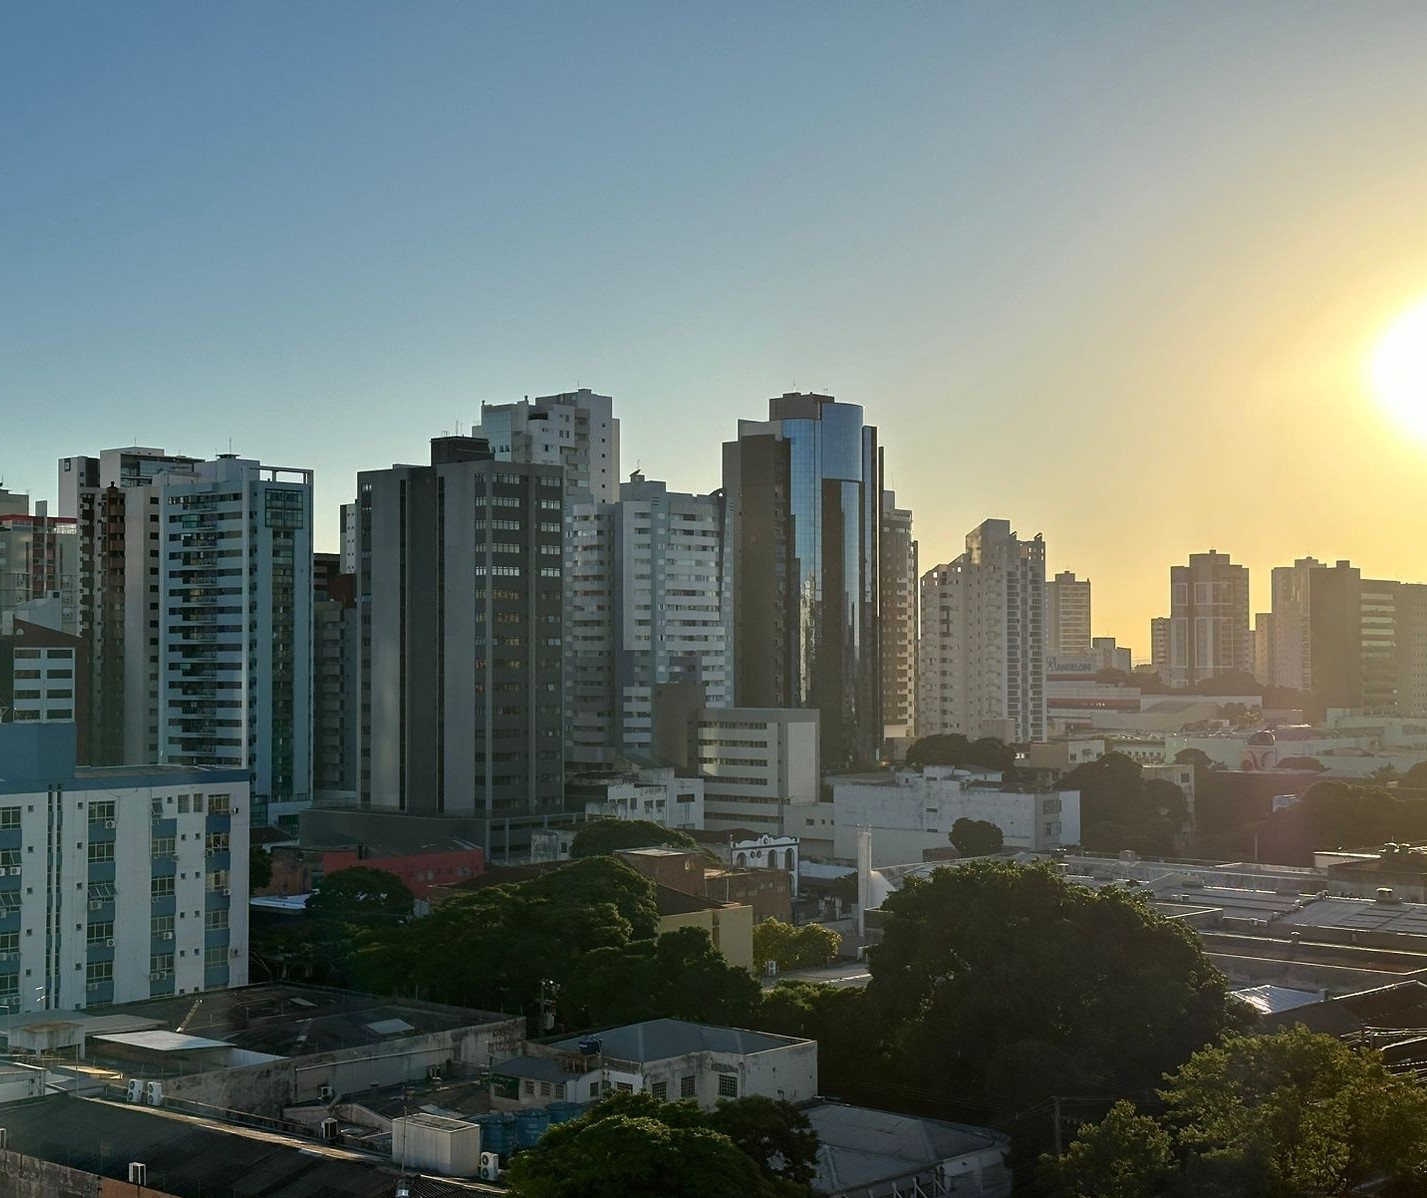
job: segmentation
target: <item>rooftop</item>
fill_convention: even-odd
[[[603,1055],[617,1059],[645,1063],[701,1052],[748,1055],[814,1042],[807,1040],[746,1030],[705,1025],[672,1019],[658,1019],[593,1033],[601,1040]],[[551,1047],[568,1052],[579,1052],[582,1036],[553,1042]]]
[[[225,1125],[159,1110],[58,1094],[6,1105],[2,1117],[11,1151],[122,1182],[127,1180],[129,1162],[142,1162],[147,1167],[147,1188],[181,1198],[221,1194],[263,1195],[267,1198],[391,1198],[398,1177],[386,1160],[310,1141]],[[493,1191],[460,1183],[422,1179],[412,1183],[412,1198],[431,1198]]]

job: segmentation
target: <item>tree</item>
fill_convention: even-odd
[[[713,1112],[704,1112],[691,1102],[661,1102],[646,1094],[620,1093],[605,1098],[582,1118],[552,1127],[535,1147],[514,1158],[507,1181],[516,1198],[634,1198],[645,1195],[673,1198],[722,1198],[726,1195],[748,1195],[752,1198],[806,1198],[815,1171],[818,1140],[805,1115],[790,1104],[759,1097],[721,1102]]]
[[[909,880],[882,905],[883,942],[869,950],[869,998],[876,1004],[891,1054],[911,1076],[929,1085],[954,1076],[962,1089],[989,1093],[1005,1054],[1030,1041],[1061,1053],[1081,1088],[1141,1087],[1152,1083],[1214,1037],[1225,1023],[1225,978],[1207,962],[1195,931],[1156,913],[1146,899],[1121,888],[1090,889],[1070,884],[1046,865],[1018,866],[1005,860],[982,860]],[[1032,1072],[1020,1097],[1034,1101],[1053,1091]]]
[[[1117,1103],[1102,1122],[1082,1128],[1070,1150],[1058,1161],[1042,1158],[1041,1174],[1045,1190],[1058,1198],[1088,1198],[1104,1194],[1135,1198],[1164,1195],[1176,1198],[1292,1198],[1373,1193],[1416,1195],[1427,1189],[1427,1092],[1413,1078],[1393,1076],[1377,1056],[1299,1027],[1269,1035],[1232,1035],[1197,1052],[1165,1080],[1159,1095],[1164,1111],[1156,1119],[1135,1112],[1128,1102]]]
[[[517,1198],[630,1198],[634,1195],[658,1195],[662,1198],[726,1198],[734,1194],[768,1198],[776,1192],[751,1159],[727,1137],[702,1127],[675,1127],[654,1118],[617,1116],[576,1120],[552,1127],[535,1147],[513,1157],[507,1179],[509,1192]]]
[[[1191,764],[1197,769],[1207,770],[1216,768],[1216,763],[1202,750],[1194,748],[1186,748],[1179,751],[1173,760],[1177,764]]]
[[[1279,768],[1283,769],[1306,770],[1317,772],[1325,772],[1326,768],[1317,758],[1306,756],[1290,756],[1282,759],[1277,763]]]
[[[658,920],[652,883],[616,857],[587,858],[517,884],[490,887],[449,899],[426,917],[361,948],[354,957],[357,984],[379,993],[409,993],[415,987],[424,995],[489,1009],[531,1011],[543,980],[567,983],[586,954],[601,948],[614,948],[654,936]]]
[[[1167,1080],[1160,1096],[1167,1106],[1166,1123],[1177,1130],[1181,1146],[1199,1156],[1210,1155],[1237,1161],[1266,1175],[1265,1195],[1288,1193],[1347,1195],[1370,1180],[1384,1177],[1419,1194],[1427,1184],[1427,1093],[1413,1080],[1392,1076],[1376,1054],[1356,1050],[1329,1036],[1317,1035],[1300,1026],[1271,1035],[1227,1037],[1222,1045],[1200,1050]]]
[[[561,1005],[568,1011],[582,1014],[587,1022],[598,1025],[629,1023],[656,1018],[676,1018],[699,1022],[745,1025],[758,1004],[760,988],[748,971],[729,964],[713,945],[708,933],[703,928],[685,927],[651,939],[594,949],[583,957],[572,973]]]
[[[411,892],[400,878],[387,871],[361,866],[355,866],[325,876],[308,898],[306,908],[309,915],[362,926],[373,926],[397,923],[410,917],[415,903]]]
[[[906,763],[909,767],[918,768],[925,766],[971,766],[1011,773],[1015,770],[1015,751],[996,738],[982,738],[972,742],[960,734],[938,734],[919,739],[907,750]]]
[[[271,856],[260,844],[250,843],[249,856],[249,887],[251,892],[255,893],[268,886],[271,881],[273,870]]]
[[[582,825],[573,839],[570,850],[572,859],[611,854],[622,849],[662,846],[698,851],[699,845],[686,833],[644,820],[623,820],[610,818],[592,821]]]
[[[708,1127],[728,1137],[769,1179],[790,1182],[806,1190],[815,1178],[819,1140],[806,1115],[792,1104],[761,1096],[749,1096],[741,1099],[721,1101],[708,1118]]]
[[[1062,1157],[1043,1156],[1040,1169],[1041,1191],[1053,1198],[1141,1198],[1162,1193],[1175,1170],[1174,1138],[1151,1117],[1140,1115],[1129,1101],[1117,1101],[1102,1122],[1085,1125]]]
[[[780,970],[811,968],[823,966],[836,957],[841,949],[841,937],[836,931],[818,924],[810,924],[798,927],[770,918],[757,923],[753,929],[753,957],[756,967],[761,967],[769,960],[775,961]]]
[[[1427,761],[1417,763],[1410,767],[1402,777],[1399,783],[1399,788],[1412,788],[1427,789]]]
[[[949,834],[949,839],[961,857],[987,856],[999,853],[1003,845],[1003,833],[999,826],[989,821],[964,818],[956,819]]]

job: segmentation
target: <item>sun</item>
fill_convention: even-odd
[[[1372,353],[1370,364],[1370,376],[1373,388],[1381,403],[1404,425],[1420,436],[1427,438],[1427,300],[1424,300],[1397,318],[1383,335]]]

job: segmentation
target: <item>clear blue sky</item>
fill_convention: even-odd
[[[480,404],[587,385],[615,396],[630,468],[693,490],[718,486],[719,443],[783,389],[824,389],[863,405],[882,431],[899,499],[914,506],[925,567],[955,555],[967,528],[991,515],[1047,537],[1051,564],[1094,579],[1097,629],[1147,649],[1146,619],[1164,606],[1168,564],[1212,545],[1253,567],[1257,600],[1270,567],[1304,553],[1353,558],[1377,573],[1427,581],[1423,448],[1384,420],[1361,387],[1361,357],[1387,319],[1427,291],[1427,6],[1419,4],[814,4],[130,3],[7,4],[0,12],[0,473],[10,487],[52,498],[58,456],[136,442],[202,455],[221,449],[317,470],[325,544],[357,470],[422,459],[428,436],[477,419]]]

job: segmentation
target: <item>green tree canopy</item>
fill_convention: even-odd
[[[962,817],[955,821],[949,834],[949,840],[961,856],[987,856],[999,853],[1003,845],[1003,833],[999,826],[989,821],[972,819]]]
[[[1196,1053],[1166,1080],[1159,1094],[1164,1112],[1156,1118],[1136,1113],[1128,1102],[1117,1103],[1101,1123],[1083,1126],[1064,1158],[1042,1158],[1042,1189],[1057,1198],[1155,1198],[1305,1198],[1366,1192],[1411,1195],[1427,1192],[1427,1092],[1412,1078],[1393,1076],[1376,1055],[1299,1027],[1269,1035],[1233,1035]]]
[[[895,1051],[911,1074],[927,1081],[954,1077],[984,1089],[1003,1069],[1002,1055],[1027,1041],[1041,1042],[1063,1055],[1081,1087],[1148,1085],[1214,1037],[1225,1023],[1224,977],[1207,962],[1194,930],[1157,914],[1145,899],[1118,887],[1095,891],[1069,883],[1047,866],[983,860],[909,880],[882,905],[883,941],[869,951],[869,996],[876,1002]],[[1034,1101],[1049,1092],[1031,1075],[1024,1098]]]
[[[746,1026],[759,1002],[759,986],[747,970],[728,964],[703,928],[685,927],[651,939],[598,948],[586,953],[574,970],[562,999],[562,1006],[591,1025],[609,1025],[664,1018]]]
[[[414,900],[411,892],[401,879],[388,871],[362,866],[355,866],[325,876],[308,897],[306,908],[309,915],[366,927],[392,924],[409,918],[413,909]]]
[[[1427,761],[1413,764],[1401,778],[1399,785],[1404,788],[1420,788],[1427,789]]]
[[[906,756],[906,765],[915,768],[926,766],[971,766],[1010,772],[1015,770],[1015,751],[996,738],[982,738],[973,742],[961,734],[938,734],[919,739],[911,745]]]
[[[1186,748],[1179,751],[1173,760],[1177,764],[1191,764],[1197,769],[1215,769],[1215,763],[1205,752],[1196,748]]]
[[[580,1119],[552,1127],[534,1148],[514,1157],[507,1180],[515,1198],[703,1198],[805,1198],[815,1170],[817,1139],[805,1115],[791,1105],[766,1098],[747,1098],[720,1103],[714,1111],[706,1113],[690,1102],[660,1102],[645,1094],[616,1094],[606,1098]]]
[[[1175,1171],[1174,1138],[1152,1118],[1139,1114],[1129,1101],[1117,1101],[1103,1121],[1084,1126],[1062,1157],[1045,1156],[1041,1166],[1041,1191],[1050,1198],[1143,1198],[1164,1193]]]
[[[644,820],[623,820],[610,818],[592,821],[580,826],[571,844],[571,858],[576,859],[610,854],[622,849],[662,846],[698,851],[699,845],[687,833]]]
[[[773,960],[780,970],[811,968],[825,965],[837,956],[841,947],[841,937],[836,931],[818,924],[810,924],[799,927],[771,918],[759,922],[753,928],[753,958],[756,968],[761,969],[767,961]]]
[[[527,1010],[535,1000],[542,980],[567,983],[583,956],[600,948],[617,948],[635,940],[653,938],[658,919],[652,883],[615,857],[595,857],[572,863],[520,883],[490,887],[454,897],[394,935],[359,949],[354,962],[359,985],[380,993],[408,993],[414,987],[434,997],[489,1009]]]

